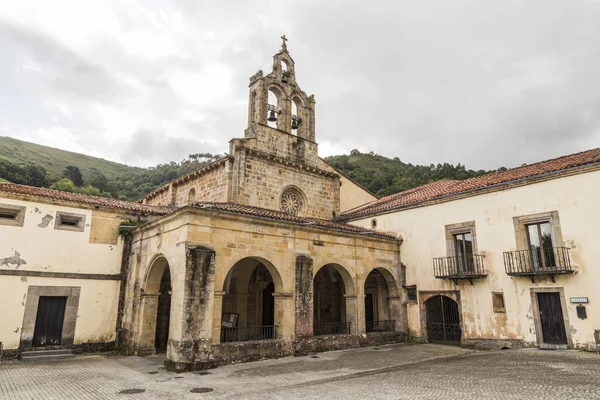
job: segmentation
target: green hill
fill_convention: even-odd
[[[327,157],[325,160],[340,171],[378,196],[384,196],[402,191],[441,179],[453,179],[462,180],[492,172],[483,170],[475,171],[466,169],[464,165],[458,164],[456,166],[448,163],[427,166],[402,163],[397,157],[392,159],[372,153],[361,153],[357,150],[353,150],[350,155],[340,155]]]
[[[141,173],[144,169],[125,165],[95,157],[23,141],[8,137],[0,137],[0,156],[22,165],[31,164],[45,168],[48,173],[58,176],[61,176],[64,170],[68,166],[75,166],[79,168],[84,178],[89,178],[94,171],[100,172],[109,179],[114,179],[125,174],[132,174]]]
[[[136,200],[162,185],[221,157],[207,153],[191,154],[188,158],[181,161],[162,164],[147,169],[128,166],[99,158],[22,141],[6,137],[0,137],[0,182],[4,181],[95,195],[109,196],[126,200]],[[325,160],[346,175],[379,196],[391,194],[441,179],[465,179],[491,172],[482,170],[477,171],[467,170],[462,164],[454,165],[447,163],[427,166],[407,164],[396,158],[392,159],[372,153],[361,153],[357,150],[353,150],[350,155],[329,156]]]

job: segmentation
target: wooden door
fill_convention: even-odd
[[[561,303],[560,297],[560,293],[537,293],[542,334],[544,343],[555,344],[567,344],[567,340]]]
[[[64,319],[64,315],[67,297],[47,296],[40,296],[39,299],[33,339],[32,344],[34,347],[47,346],[55,346],[61,344],[62,331]]]

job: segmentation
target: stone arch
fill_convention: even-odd
[[[331,266],[339,273],[343,280],[346,293],[347,296],[352,296],[356,295],[355,284],[353,279],[351,275],[345,267],[338,263],[334,262],[330,262],[323,265],[318,269],[314,273],[313,279],[316,277],[320,270],[321,270],[327,266]]]
[[[349,334],[351,331],[351,324],[354,318],[354,310],[355,288],[352,278],[346,269],[339,264],[326,264],[317,270],[313,278],[314,295],[313,298],[313,332],[315,335],[334,334]]]
[[[170,330],[171,308],[172,272],[170,265],[165,256],[161,254],[156,254],[149,263],[142,286],[141,305],[141,324],[139,347],[139,352],[143,354],[153,354],[157,352],[166,350]]]
[[[278,299],[275,295],[283,290],[283,282],[280,274],[273,264],[263,257],[242,257],[232,265],[223,281],[223,295],[220,340],[221,342],[272,339],[276,338],[278,333],[275,327],[281,325],[283,316],[276,311]]]
[[[375,270],[381,273],[387,284],[389,292],[390,292],[390,296],[401,296],[401,287],[400,283],[396,278],[392,272],[388,269],[384,267],[374,267],[369,270],[365,276],[368,277],[369,274]]]

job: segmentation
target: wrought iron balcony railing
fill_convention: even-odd
[[[504,261],[506,273],[512,276],[529,276],[533,281],[535,276],[544,275],[549,275],[554,283],[554,275],[569,274],[574,272],[571,263],[569,253],[569,248],[563,247],[551,247],[543,248],[539,247],[527,250],[523,250],[504,252]]]
[[[395,331],[395,320],[384,320],[380,321],[366,321],[366,333],[375,332],[384,332]]]
[[[221,327],[221,343],[227,342],[248,341],[275,339],[277,336],[277,325],[270,325],[268,326],[260,326],[238,327],[231,328],[227,327]]]
[[[317,336],[320,335],[351,334],[351,322],[334,322],[332,323],[315,323],[313,326],[313,335]]]
[[[434,272],[434,277],[441,279],[450,279],[456,282],[462,279],[466,279],[473,283],[473,279],[478,279],[483,278],[487,275],[485,271],[483,262],[484,256],[482,255],[474,255],[470,257],[455,256],[434,258],[433,260]]]

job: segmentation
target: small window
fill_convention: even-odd
[[[494,313],[505,313],[505,308],[504,297],[502,292],[498,292],[496,293],[492,293],[492,301],[493,309]]]
[[[0,204],[0,225],[15,226],[23,226],[25,214],[26,207],[7,204]]]
[[[407,300],[410,302],[416,302],[417,300],[417,288],[414,284],[413,286],[408,286],[406,287],[407,295]]]
[[[194,188],[191,188],[188,195],[188,205],[193,205],[196,201],[196,192]]]
[[[371,227],[372,229],[376,229],[377,227],[378,222],[376,218],[373,218],[371,221]]]
[[[56,216],[55,225],[55,229],[82,232],[84,231],[85,223],[85,214],[78,214],[62,212],[57,212]]]

